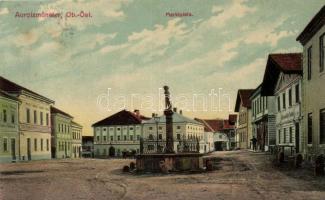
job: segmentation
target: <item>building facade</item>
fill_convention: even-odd
[[[20,101],[19,106],[18,113],[19,135],[19,156],[20,160],[27,160],[50,159],[51,157],[50,145],[51,135],[50,110],[50,106],[55,102],[51,100],[19,85],[8,80],[0,76],[0,89],[15,97]]]
[[[19,145],[18,112],[19,102],[17,98],[11,96],[7,93],[1,90],[0,91],[0,163],[11,162],[15,162],[19,157]]]
[[[173,129],[174,149],[176,153],[179,148],[180,142],[183,140],[189,140],[191,139],[199,141],[200,149],[200,153],[207,152],[207,148],[206,144],[204,140],[204,128],[203,124],[193,119],[183,116],[182,112],[178,113],[174,108],[173,116],[172,114],[173,120]],[[143,122],[143,138],[151,140],[159,140],[166,141],[166,119],[165,115],[163,115],[158,117],[154,117],[151,119]]]
[[[82,147],[82,126],[79,124],[73,121],[71,122],[72,136],[72,157],[75,158],[79,158],[81,157]]]
[[[94,149],[93,145],[94,141],[94,137],[92,136],[82,136],[82,157],[94,157]]]
[[[125,110],[123,110],[110,116],[93,124],[92,126],[94,131],[94,157],[108,157],[121,156],[125,153],[136,153],[140,152],[140,139],[142,136],[142,125],[141,123],[143,119],[149,119],[140,115],[138,110],[132,112]]]
[[[297,38],[297,39],[303,46],[303,119],[303,132],[304,134],[302,138],[303,144],[303,153],[307,159],[311,159],[320,154],[325,154],[325,94],[324,90],[325,80],[325,22],[325,5],[321,9],[313,18]]]
[[[257,149],[261,151],[268,151],[270,146],[274,146],[276,143],[275,117],[275,96],[261,96],[261,85],[255,89],[250,98],[251,102],[252,114],[252,127],[253,135],[257,140]]]
[[[301,134],[302,126],[301,103],[301,93],[302,61],[302,53],[287,53],[283,54],[279,53],[279,54],[269,54],[262,86],[262,93],[265,95],[275,95],[276,117],[276,144],[280,146],[292,147],[295,151],[297,153],[301,151]]]
[[[252,89],[242,89],[238,90],[236,101],[235,110],[238,114],[238,116],[236,126],[236,137],[235,135],[236,141],[236,148],[244,149],[248,149],[251,148],[252,131],[251,116],[251,103],[249,98],[254,90]]]
[[[70,115],[54,107],[51,107],[51,119],[52,125],[51,146],[52,158],[71,158],[72,156],[72,127],[71,125],[73,117]]]

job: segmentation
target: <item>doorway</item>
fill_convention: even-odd
[[[115,155],[115,149],[112,145],[109,149],[109,155],[110,157],[114,157]]]
[[[16,160],[16,145],[15,140],[13,137],[11,140],[11,148],[12,160]]]
[[[31,142],[30,138],[27,138],[27,156],[28,160],[31,160]]]
[[[295,123],[295,141],[296,153],[299,153],[300,151],[300,135],[299,131],[300,133],[299,123]]]

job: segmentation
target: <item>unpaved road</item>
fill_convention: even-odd
[[[123,165],[128,165],[132,160],[119,159],[109,160],[92,159],[66,160],[34,161],[26,163],[8,164],[0,164],[0,199],[9,200],[13,199],[32,200],[53,200],[94,199],[98,200],[105,199],[164,199],[168,200],[177,199],[279,199],[325,199],[325,178],[314,178],[312,172],[303,169],[292,171],[272,168],[265,154],[240,151],[235,152],[220,152],[214,153],[210,156],[221,158],[217,161],[218,170],[211,172],[199,174],[184,174],[154,175],[150,174],[140,175],[122,174],[121,169]]]

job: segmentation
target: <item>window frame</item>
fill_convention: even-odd
[[[309,48],[308,46],[307,53],[307,80],[311,80],[312,76],[312,46],[310,46]]]

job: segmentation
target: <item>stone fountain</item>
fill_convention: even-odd
[[[166,139],[163,151],[158,151],[158,144],[157,147],[157,151],[148,153],[144,152],[143,149],[146,144],[142,138],[140,144],[140,153],[136,157],[136,166],[137,172],[160,172],[164,173],[173,172],[182,172],[186,171],[190,172],[196,172],[203,171],[203,154],[199,153],[199,143],[197,142],[193,143],[197,146],[195,152],[191,151],[191,152],[185,150],[175,152],[174,147],[173,124],[173,115],[172,104],[170,98],[169,87],[164,85],[165,103],[165,107],[164,114],[166,118]],[[191,141],[184,141],[182,142],[187,144]]]

